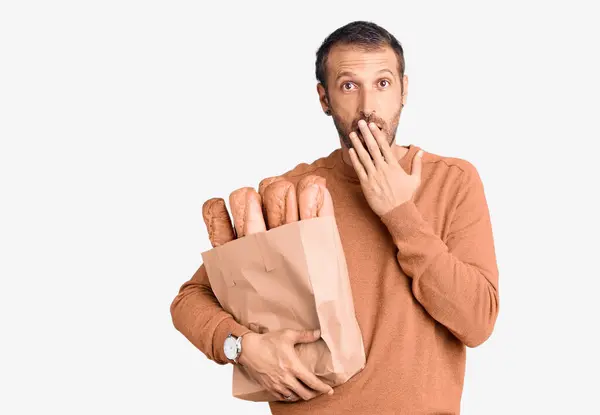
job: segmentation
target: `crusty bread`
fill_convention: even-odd
[[[330,194],[326,187],[326,181],[323,177],[315,175],[307,175],[298,182],[297,189],[297,196],[299,208],[299,214],[300,220],[326,216],[333,216],[334,212],[332,199]]]
[[[262,211],[262,207],[261,198],[254,188],[250,187],[243,187],[232,192],[229,197],[229,202],[232,213],[234,226],[236,233],[238,239],[248,234],[266,231],[266,227]]]
[[[319,184],[326,188],[326,180],[324,177],[312,174],[310,174],[300,179],[297,185],[297,197],[308,187],[314,184]]]
[[[268,218],[268,215],[265,202],[265,191],[268,186],[273,183],[284,179],[280,176],[272,176],[274,177],[269,177],[264,179],[260,181],[258,188],[258,191],[261,197],[262,202],[262,208],[263,216],[264,218]],[[267,221],[267,226],[268,224],[268,220],[266,219]]]
[[[203,218],[206,225],[210,242],[213,247],[220,246],[234,239],[235,239],[235,233],[223,198],[211,198],[204,203],[202,209]]]
[[[292,182],[282,179],[271,182],[264,190],[264,195],[263,202],[266,213],[268,229],[272,229],[279,226],[297,221],[299,216],[295,187]]]
[[[258,192],[260,195],[263,202],[264,204],[265,196],[265,189],[271,184],[277,181],[284,180],[283,177],[279,176],[272,176],[274,177],[269,177],[264,179],[260,181],[258,188]]]

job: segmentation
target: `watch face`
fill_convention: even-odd
[[[224,343],[224,350],[225,354],[228,359],[232,359],[236,357],[237,353],[236,343],[236,339],[232,337],[227,337]]]

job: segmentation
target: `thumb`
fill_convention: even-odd
[[[416,154],[414,157],[412,166],[411,175],[411,176],[415,176],[420,178],[422,169],[422,165],[423,151],[421,148]]]
[[[320,330],[318,329],[316,330],[303,330],[295,331],[294,334],[293,339],[295,344],[298,343],[310,343],[315,341],[319,339],[320,337]]]

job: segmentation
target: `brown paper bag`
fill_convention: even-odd
[[[256,331],[275,331],[287,328],[298,330],[321,329],[321,339],[307,344],[297,344],[295,348],[303,364],[324,382],[334,387],[343,383],[364,368],[366,361],[363,340],[356,318],[345,258],[335,218],[331,216],[293,222],[264,232],[248,235],[202,253],[203,260],[213,290],[222,307],[240,323]],[[243,366],[233,365],[232,395],[242,400],[259,401],[277,400],[250,377]]]

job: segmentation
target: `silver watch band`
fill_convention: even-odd
[[[238,361],[242,351],[242,339],[243,335],[238,337],[236,343],[237,353],[235,358],[233,359],[236,364],[239,364],[239,361]]]

